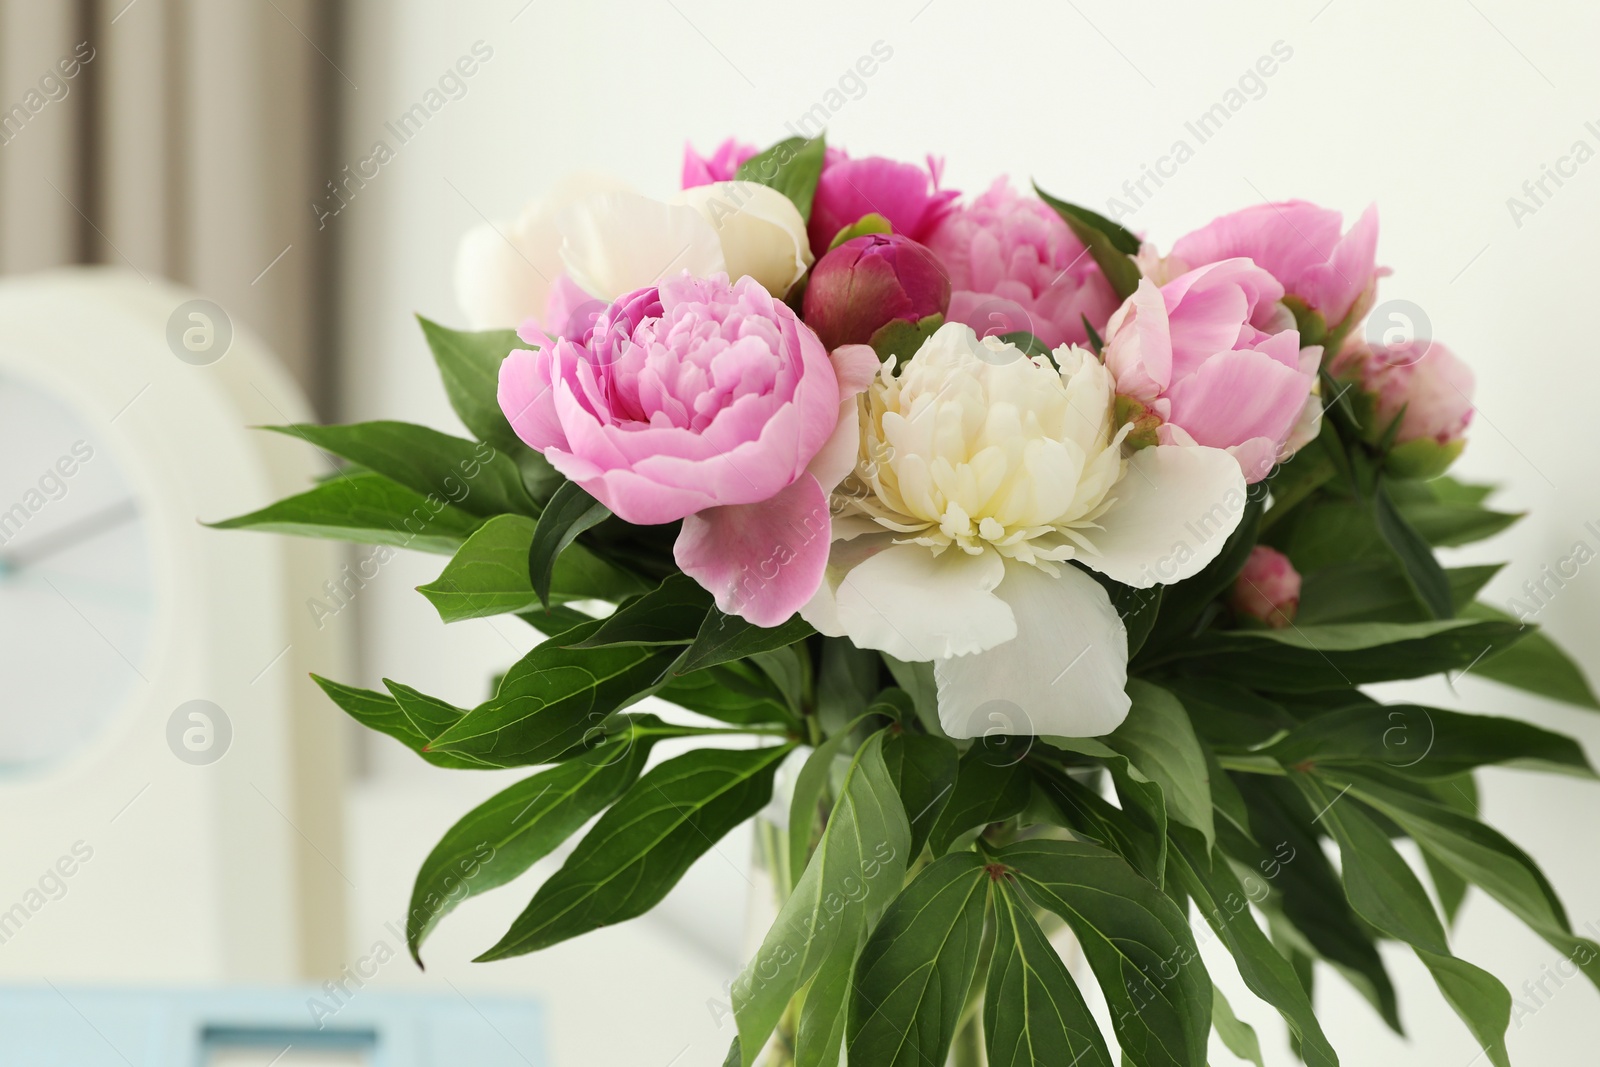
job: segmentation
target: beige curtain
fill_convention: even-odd
[[[17,273],[82,262],[115,264],[186,283],[223,306],[235,320],[255,330],[291,368],[324,415],[334,407],[333,228],[319,232],[311,205],[326,188],[345,92],[353,90],[338,67],[341,3],[331,0],[0,0],[0,270]]]
[[[334,414],[334,227],[319,233],[311,205],[325,190],[348,84],[337,67],[342,4],[336,0],[0,0],[0,270],[15,274],[86,262],[112,264],[185,283],[221,305],[236,323],[254,330],[290,368],[324,417]],[[308,978],[337,974],[344,954],[342,885],[319,854],[342,848],[337,747],[311,743],[317,731],[297,731],[295,822],[306,844],[297,864],[302,950]]]

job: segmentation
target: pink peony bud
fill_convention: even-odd
[[[1360,385],[1372,412],[1363,424],[1368,439],[1377,443],[1395,426],[1387,466],[1397,477],[1426,478],[1442,475],[1464,448],[1466,431],[1473,414],[1474,377],[1470,369],[1438,341],[1419,339],[1400,344],[1374,347],[1358,340],[1348,343],[1330,368],[1335,377]]]
[[[927,247],[899,234],[867,234],[847,240],[826,254],[815,264],[804,296],[803,317],[831,351],[844,344],[867,343],[878,329],[895,320],[915,321],[948,310],[952,287],[945,267]]]
[[[1298,608],[1302,578],[1284,554],[1270,547],[1259,545],[1254,547],[1232,590],[1230,602],[1236,614],[1275,629],[1287,628],[1292,622]]]

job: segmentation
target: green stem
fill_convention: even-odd
[[[1225,770],[1277,776],[1283,776],[1288,773],[1283,766],[1270,757],[1264,756],[1229,756],[1223,755],[1218,757],[1218,762]]]

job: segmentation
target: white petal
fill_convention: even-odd
[[[572,279],[585,291],[599,299],[611,301],[624,294],[686,271],[700,278],[726,270],[721,245],[713,228],[692,208],[667,204],[632,193],[614,192],[590,196],[557,215],[556,224],[564,239],[560,254]]]
[[[769,186],[747,181],[727,181],[694,187],[678,194],[673,201],[695,208],[717,234],[731,280],[748,275],[780,299],[803,274],[812,261],[805,223],[791,199]]]
[[[871,556],[890,547],[893,538],[874,523],[859,516],[835,516],[833,520],[833,535],[840,539],[840,525],[845,522],[853,528],[844,538],[833,541],[822,582],[811,600],[798,611],[802,618],[820,633],[830,637],[844,637],[846,633],[838,617],[837,595],[840,584],[849,571]]]
[[[1093,578],[1068,565],[1057,578],[1026,565],[1011,563],[997,593],[1013,611],[1020,636],[984,652],[935,661],[940,723],[952,737],[964,738],[1006,735],[1098,736],[1114,730],[1126,717],[1130,704],[1126,693],[1127,633],[1104,590]]]
[[[479,225],[463,236],[458,249],[454,280],[457,300],[471,329],[516,328],[530,318],[544,316],[549,288],[563,267],[560,251],[562,239],[554,221],[557,213],[594,193],[625,190],[626,186],[618,179],[602,174],[578,172],[561,179],[545,196],[527,205],[515,222]]]
[[[972,556],[952,548],[937,556],[925,546],[895,545],[868,558],[844,575],[837,589],[838,622],[857,647],[878,649],[904,661],[934,660],[987,649],[1016,637],[1017,625],[1009,606],[993,593],[1006,573],[1002,558],[992,551]]]
[[[1198,446],[1158,445],[1135,452],[1122,479],[1109,492],[1116,502],[1097,520],[1102,529],[1081,531],[1097,551],[1079,556],[1083,563],[1121,583],[1138,588],[1177,582],[1194,575],[1216,557],[1240,520],[1247,502],[1245,482],[1238,462],[1224,450]]]

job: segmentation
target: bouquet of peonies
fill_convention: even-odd
[[[461,708],[392,680],[381,693],[318,679],[340,708],[443,768],[544,767],[461,818],[421,867],[406,924],[412,953],[460,900],[508,882],[595,820],[485,960],[528,953],[650,910],[721,837],[751,819],[782,907],[729,996],[737,1031],[726,1062],[817,1065],[1058,1064],[1202,1067],[1212,1028],[1235,1054],[1261,1064],[1257,1037],[1211,985],[1198,946],[1219,939],[1253,994],[1282,1014],[1307,1064],[1338,1063],[1310,1003],[1315,962],[1329,963],[1400,1030],[1380,940],[1410,944],[1492,1063],[1503,1066],[1513,999],[1497,979],[1452,953],[1446,933],[1470,884],[1491,895],[1600,983],[1600,948],[1575,936],[1554,890],[1526,853],[1476,818],[1474,769],[1500,763],[1594,777],[1576,742],[1518,720],[1374,700],[1364,684],[1466,671],[1586,708],[1600,707],[1580,672],[1544,635],[1473,598],[1498,568],[1441,566],[1435,550],[1487,538],[1518,518],[1483,506],[1490,489],[1446,478],[1471,417],[1472,374],[1442,345],[1365,326],[1379,277],[1373,209],[1343,232],[1340,214],[1298,201],[1245,208],[1178,240],[1167,254],[1095,212],[1000,181],[970,200],[941,187],[939,166],[864,158],[797,137],[761,151],[729,141],[708,158],[687,151],[681,192],[662,202],[594,178],[576,180],[510,226],[466,237],[456,280],[475,333],[422,322],[452,403],[474,441],[394,421],[286,430],[350,463],[308,492],[222,524],[446,553],[440,578],[420,589],[446,622],[514,613],[545,636],[476,707]],[[1109,1011],[1113,1047],[1078,988],[1092,976]],[[1088,967],[1073,975],[1049,940],[1070,930]],[[1414,842],[1434,894],[1395,847]]]

